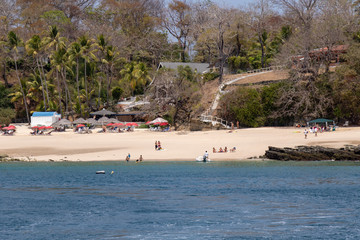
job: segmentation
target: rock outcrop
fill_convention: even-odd
[[[284,161],[294,160],[297,161],[319,161],[324,160],[347,161],[353,161],[360,160],[360,146],[352,146],[348,145],[343,148],[337,149],[318,146],[298,146],[294,148],[280,148],[269,146],[269,150],[267,150],[264,157],[270,159]]]

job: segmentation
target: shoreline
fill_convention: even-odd
[[[18,126],[14,136],[0,136],[0,154],[25,161],[71,161],[75,162],[82,161],[124,161],[128,153],[132,155],[130,161],[135,161],[142,154],[145,161],[195,161],[196,157],[203,155],[207,150],[211,161],[263,161],[265,153],[269,146],[280,147],[278,148],[301,146],[318,146],[339,148],[348,145],[360,145],[360,139],[355,136],[360,136],[360,127],[354,127],[340,128],[333,132],[319,133],[317,137],[310,133],[307,139],[304,138],[303,129],[291,127],[267,127],[235,130],[231,132],[227,130],[220,130],[189,132],[154,132],[142,129],[137,129],[133,132],[119,133],[104,133],[78,134],[71,131],[63,132],[53,132],[51,136],[42,135],[38,136],[32,136],[27,126]],[[236,148],[236,152],[218,153],[212,153],[213,146],[217,150],[221,147]],[[154,149],[154,141],[160,141],[164,149],[159,151]]]

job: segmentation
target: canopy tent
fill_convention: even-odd
[[[331,124],[335,125],[335,121],[333,120],[321,118],[317,119],[315,119],[308,122],[308,125],[312,123],[313,124],[319,124],[323,123],[324,125],[324,122],[327,127],[328,125],[328,123],[333,123]]]
[[[315,119],[308,122],[311,123],[327,123],[328,122],[333,123],[334,121],[334,120],[319,118],[321,119]]]
[[[90,113],[90,115],[103,116],[117,115],[116,114],[116,113],[105,109],[104,107],[102,110]]]
[[[74,122],[73,120],[73,124],[83,124],[88,122],[86,120],[82,118],[80,118],[76,119]]]

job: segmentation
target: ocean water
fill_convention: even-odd
[[[0,163],[0,239],[241,239],[360,239],[360,162],[285,162],[263,161],[258,162],[215,162],[207,163],[185,162],[151,162],[135,163],[131,162],[39,163]],[[101,175],[94,174],[98,170],[105,170],[107,174]]]

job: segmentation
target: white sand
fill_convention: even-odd
[[[209,157],[214,161],[235,161],[264,155],[269,146],[284,147],[293,147],[301,145],[318,145],[330,147],[341,147],[347,144],[360,145],[360,127],[350,128],[341,128],[334,132],[319,133],[316,138],[313,133],[308,135],[308,139],[304,139],[303,129],[289,128],[267,128],[245,129],[236,130],[230,133],[228,130],[193,132],[155,132],[139,129],[134,132],[78,134],[71,131],[63,132],[53,132],[51,136],[32,136],[28,127],[18,126],[14,136],[0,136],[0,154],[6,154],[10,156],[29,160],[46,161],[52,160],[57,161],[95,161],[116,160],[124,161],[127,154],[131,153],[131,160],[136,160],[141,153],[145,161],[194,161],[197,156],[203,155],[206,149],[209,153]],[[229,148],[237,147],[236,153],[212,153],[212,147],[218,149],[225,146]],[[164,150],[154,151],[155,140],[160,140]]]

